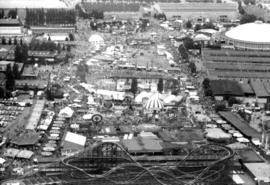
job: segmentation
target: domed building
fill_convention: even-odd
[[[264,23],[261,22],[261,21],[257,21],[253,23],[249,23],[241,25],[240,25],[226,32],[224,38],[228,43],[232,44],[235,48],[251,50],[270,50],[270,24]]]

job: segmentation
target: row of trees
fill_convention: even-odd
[[[10,18],[15,19],[17,18],[17,9],[13,9],[9,10],[8,15],[7,13],[7,17],[5,16],[4,9],[0,9],[0,19],[6,18]]]
[[[44,9],[26,9],[26,13],[25,24],[29,26],[36,25],[44,25],[49,24],[47,25],[54,24],[70,24],[74,25],[76,22],[76,15],[75,10],[55,9],[49,9],[45,11]]]
[[[258,18],[254,15],[250,14],[245,14],[243,15],[242,15],[240,20],[240,24],[244,24],[254,22],[257,20],[265,21],[262,19],[264,18]]]
[[[89,3],[86,2],[82,3],[83,8],[86,9],[87,12],[92,12],[94,10],[99,10],[103,12],[138,12],[140,7],[140,3],[128,3],[130,4],[124,3]]]
[[[6,45],[12,45],[12,38],[8,38],[2,37],[1,40],[2,41],[1,44]],[[21,39],[14,38],[13,44],[15,45],[20,44],[22,45],[23,44],[23,40],[20,38]]]
[[[138,82],[136,78],[133,78],[131,83],[131,87],[130,91],[134,96],[135,98],[135,96],[138,91]],[[161,77],[158,81],[157,88],[158,92],[161,93],[163,92],[164,88],[164,83],[162,78]]]
[[[240,24],[244,24],[253,22],[257,20],[263,21],[264,23],[264,19],[261,17],[257,17],[256,15],[250,14],[247,13],[242,5],[242,1],[239,0],[238,3],[238,10],[241,15],[240,22]],[[253,0],[244,0],[243,2],[247,5],[252,4],[250,5],[255,5],[255,1]]]
[[[167,20],[166,15],[164,13],[160,13],[158,14],[154,14],[154,18],[160,20]]]
[[[217,30],[217,28],[212,22],[209,22],[205,23],[203,25],[197,24],[195,25],[194,30],[195,32],[201,29],[213,29]]]
[[[49,24],[76,24],[76,15],[75,10],[55,9],[48,9],[46,15],[46,23]]]
[[[194,28],[194,30],[195,32],[201,29],[213,29],[217,30],[218,29],[212,22],[208,22],[206,23],[202,24],[204,25],[198,24],[196,24]],[[185,23],[185,27],[188,29],[192,29],[193,27],[193,25],[191,21],[189,20]]]
[[[26,12],[25,25],[31,26],[33,25],[37,26],[44,25],[45,23],[45,14],[44,9],[26,9]]]
[[[56,45],[54,42],[50,41],[40,41],[36,39],[33,39],[29,45],[29,50],[38,51],[53,51],[58,50],[59,45]]]

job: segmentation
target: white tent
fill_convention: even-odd
[[[243,138],[239,137],[241,138],[236,138],[237,141],[241,143],[249,143],[249,140],[247,138],[241,137]]]
[[[183,97],[179,95],[180,96],[170,95],[168,96],[163,99],[164,103],[170,103],[177,102],[181,101]]]
[[[201,29],[196,32],[198,33],[203,33],[212,35],[218,32],[217,30],[211,29]]]
[[[149,99],[153,94],[154,93],[143,91],[141,93],[140,91],[140,95],[139,93],[135,98],[135,102],[138,103],[142,103],[143,101],[143,99]]]
[[[93,114],[86,114],[82,116],[84,117],[83,118],[84,120],[88,120],[92,119]]]
[[[66,107],[61,110],[60,111],[58,115],[59,117],[63,117],[70,118],[73,116],[74,111],[69,107]]]
[[[226,139],[230,139],[232,137],[231,134],[225,133],[222,129],[218,128],[207,128],[206,131],[207,134],[206,135],[207,138],[212,139],[222,140]]]
[[[1,165],[5,163],[6,160],[2,158],[0,158],[0,163]]]
[[[95,46],[96,49],[100,48],[101,45],[104,45],[104,40],[100,35],[96,34],[95,34],[91,36],[90,36],[88,40],[93,46]]]
[[[93,105],[96,104],[94,100],[93,96],[88,96],[88,100],[87,104],[89,105]]]
[[[194,37],[194,41],[209,41],[210,39],[210,37],[205,35],[206,34],[198,34]]]
[[[99,95],[102,95],[104,98],[117,100],[121,100],[121,101],[125,99],[125,92],[112,91],[108,90],[99,89],[95,92]]]
[[[148,110],[160,110],[164,108],[164,105],[160,97],[160,94],[159,93],[155,93],[155,94],[151,96],[149,100],[148,100],[144,106],[145,109]]]

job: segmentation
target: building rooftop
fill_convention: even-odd
[[[270,97],[270,93],[269,95],[270,92],[267,91],[268,88],[269,89],[268,85],[270,84],[266,84],[260,81],[251,81],[250,83],[252,88],[254,91],[257,97]],[[267,89],[266,88],[267,85]]]
[[[240,83],[241,88],[243,93],[246,94],[255,94],[253,90],[249,84],[247,83]]]
[[[270,73],[262,72],[256,72],[240,71],[221,71],[211,70],[211,69],[208,72],[210,77],[211,76],[216,76],[224,78],[232,78],[255,79],[269,79],[270,77]]]
[[[259,138],[261,137],[260,133],[259,133],[251,127],[250,127],[248,123],[247,123],[237,115],[231,112],[228,112],[222,111],[218,113],[222,116],[220,117],[222,117],[229,122],[241,132],[247,137],[250,138]]]
[[[70,132],[67,132],[65,136],[64,141],[67,142],[73,143],[84,147],[84,146],[86,142],[86,138],[85,136]]]
[[[236,150],[237,155],[241,158],[242,162],[263,162],[263,160],[253,149],[247,148],[248,149],[244,149]]]
[[[144,137],[133,137],[132,139],[128,140],[124,140],[122,141],[124,146],[125,146],[130,153],[137,153],[154,152],[161,152],[163,148],[160,142],[161,142],[161,140]]]
[[[253,23],[251,23],[243,24],[231,29],[231,30],[225,33],[225,36],[229,37],[230,39],[252,43],[270,43],[270,38],[269,34],[270,30],[270,24],[266,23],[262,23],[261,21],[257,21]]]
[[[50,9],[55,8],[53,9],[64,8],[68,8],[68,7],[63,1],[57,0],[45,0],[47,1],[41,0],[10,0],[8,1],[4,0],[0,0],[0,7],[3,9],[18,9],[35,8],[39,8]]]
[[[17,145],[22,146],[30,145],[34,145],[38,142],[39,138],[39,134],[38,134],[34,132],[25,132],[27,133],[23,133],[22,135],[17,136],[17,137],[12,139],[11,142]]]
[[[230,95],[239,96],[243,96],[243,93],[241,87],[238,83],[237,81],[227,80],[211,80],[210,84],[213,95],[217,96],[220,95]]]
[[[270,182],[270,165],[266,163],[244,163],[244,166],[253,174],[254,178],[255,178],[259,181]]]

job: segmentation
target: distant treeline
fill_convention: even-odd
[[[128,4],[124,3],[82,3],[82,5],[87,12],[91,12],[95,10],[95,11],[108,12],[135,12],[139,11],[140,5],[139,3],[132,3]]]
[[[74,25],[76,22],[76,14],[75,10],[55,9],[50,9],[46,10],[42,9],[26,9],[26,17],[25,24],[29,26],[33,26],[52,25],[58,25],[63,24],[67,25],[69,24]]]

